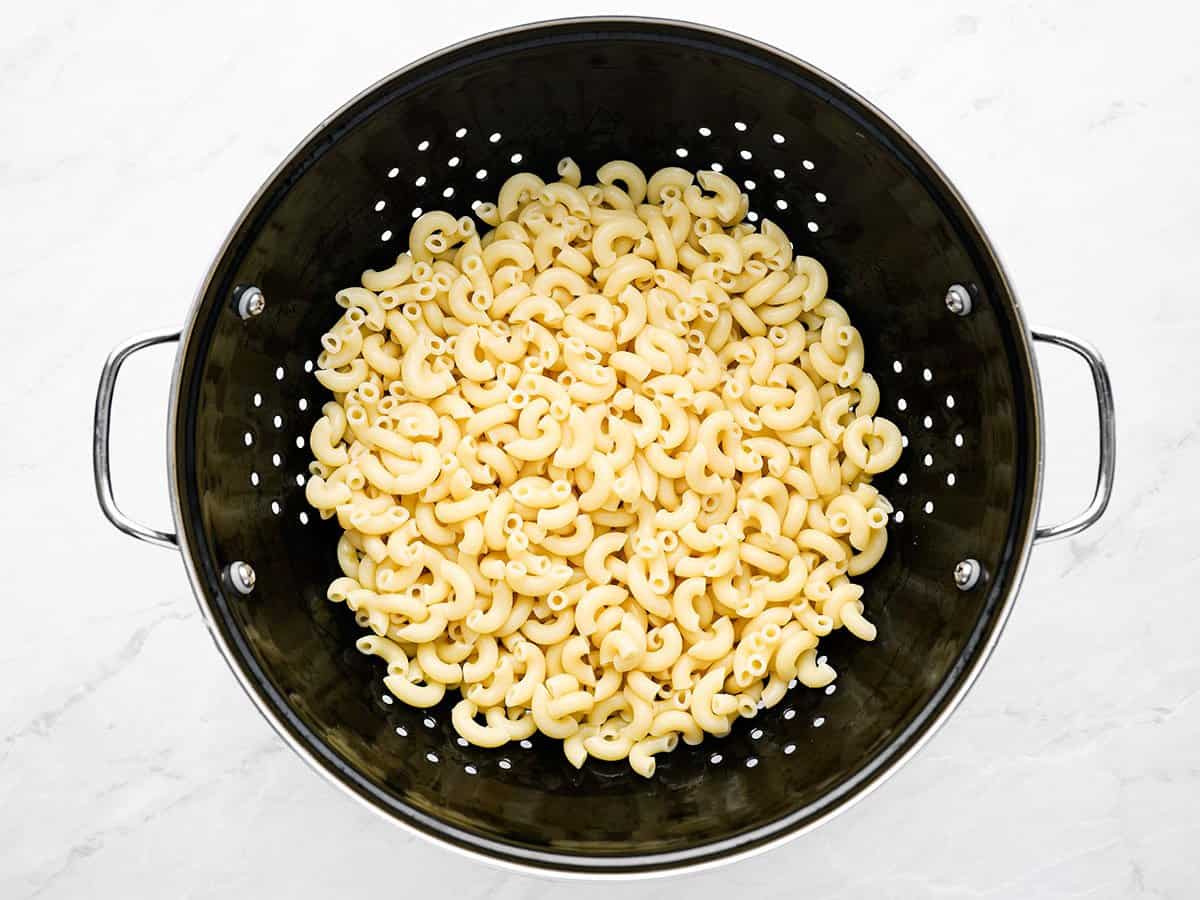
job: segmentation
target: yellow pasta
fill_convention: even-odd
[[[648,778],[659,754],[729,732],[735,720],[781,701],[791,684],[825,688],[837,675],[818,653],[819,639],[839,627],[865,641],[876,638],[863,588],[850,579],[876,566],[886,549],[890,504],[869,482],[898,461],[903,443],[898,427],[878,415],[879,386],[865,368],[864,342],[844,307],[827,297],[828,277],[817,259],[797,254],[780,226],[764,219],[757,229],[743,221],[749,201],[728,175],[669,167],[649,174],[623,159],[603,165],[590,185],[569,156],[558,163],[557,182],[518,172],[476,214],[487,230],[441,210],[424,213],[412,224],[408,250],[335,296],[342,314],[322,338],[316,378],[335,395],[312,428],[308,503],[343,527],[329,600],[347,604],[367,633],[356,646],[386,662],[385,687],[402,702],[425,709],[458,690],[450,721],[465,741],[493,748],[538,732],[561,741],[570,763],[620,759]]]

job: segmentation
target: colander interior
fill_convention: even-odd
[[[249,688],[298,745],[351,790],[410,824],[495,855],[565,867],[626,869],[719,856],[811,821],[861,790],[916,741],[956,692],[995,629],[1028,534],[1037,438],[1024,341],[1004,280],[973,222],[922,155],[871,110],[817,73],[762,48],[701,29],[626,21],[559,24],[501,35],[453,49],[379,85],[336,116],[287,162],[244,217],[213,270],[183,354],[175,436],[176,475],[188,553],[215,626]],[[349,612],[326,601],[338,530],[309,511],[303,496],[308,431],[327,396],[310,373],[320,335],[338,316],[332,294],[404,249],[414,215],[436,207],[464,214],[475,200],[493,199],[506,176],[525,168],[549,177],[561,156],[572,155],[588,173],[610,158],[629,158],[645,168],[722,166],[751,195],[751,218],[770,217],[829,269],[830,295],[846,306],[866,340],[868,368],[880,382],[883,414],[900,424],[908,446],[899,466],[876,482],[897,507],[887,555],[865,579],[867,611],[880,630],[871,646],[836,633],[821,644],[840,677],[824,692],[797,688],[778,707],[739,722],[729,737],[661,756],[655,777],[643,780],[619,762],[570,767],[556,742],[538,738],[492,751],[463,745],[449,724],[449,704],[423,712],[390,701],[377,664],[352,649],[359,632]],[[269,300],[266,314],[243,323],[229,300],[238,284],[257,284]],[[248,560],[257,571],[257,588],[247,599],[225,588],[220,572],[233,560]],[[982,562],[986,578],[974,592],[956,590],[950,572],[966,556]],[[952,282],[970,286],[976,311],[965,319],[949,314],[942,300]]]

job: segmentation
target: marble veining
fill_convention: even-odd
[[[247,198],[292,145],[349,96],[405,62],[477,32],[543,17],[613,10],[596,4],[453,2],[412,7],[373,0],[321,3],[96,4],[49,0],[6,8],[0,33],[0,107],[7,125],[0,155],[0,277],[5,303],[0,481],[4,616],[0,674],[0,895],[6,898],[351,896],[452,889],[465,900],[540,898],[548,883],[456,857],[383,822],[312,775],[251,708],[212,646],[175,554],[132,542],[108,527],[95,506],[88,463],[94,383],[107,349],[131,333],[180,322],[215,248]],[[1200,440],[1199,260],[1200,210],[1200,66],[1192,42],[1200,14],[1186,4],[1050,2],[802,4],[661,1],[632,11],[711,22],[775,43],[815,63],[876,101],[926,148],[968,198],[1004,257],[1032,325],[1072,330],[1105,351],[1116,387],[1120,454],[1115,499],[1102,523],[1071,541],[1036,547],[1013,618],[982,678],[953,719],[908,766],[868,799],[817,832],[759,858],[677,879],[672,888],[700,898],[802,895],[829,898],[1179,898],[1195,896],[1200,825],[1200,663],[1195,636],[1200,520],[1195,474]],[[162,451],[169,349],[135,358],[118,388],[113,475],[122,504],[146,522],[169,523]],[[1086,372],[1068,354],[1041,349],[1048,451],[1043,519],[1063,518],[1087,501],[1095,458],[1095,414]],[[621,886],[630,899],[659,895],[661,883]],[[577,885],[582,899],[611,896],[612,885]]]

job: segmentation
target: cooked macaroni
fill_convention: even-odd
[[[869,480],[898,461],[902,441],[896,425],[877,415],[879,388],[864,368],[863,341],[842,306],[827,297],[827,274],[814,258],[794,255],[788,236],[774,223],[743,224],[748,199],[725,174],[666,168],[649,177],[627,160],[608,162],[586,186],[574,161],[564,159],[552,184],[531,173],[515,174],[476,214],[491,229],[477,234],[473,219],[428,211],[411,228],[408,251],[336,296],[345,313],[323,338],[316,378],[335,395],[310,433],[314,461],[305,496],[323,518],[336,517],[344,532],[336,555],[343,574],[327,590],[370,631],[357,648],[385,661],[387,689],[406,704],[428,708],[458,689],[451,722],[465,741],[491,748],[540,732],[561,741],[570,763],[625,759],[641,776],[653,775],[656,755],[728,733],[735,719],[779,702],[790,684],[824,688],[837,674],[817,652],[819,639],[839,627],[868,642],[876,637],[860,587],[849,580],[876,565],[886,548],[890,505]]]

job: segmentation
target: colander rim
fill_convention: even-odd
[[[181,553],[199,608],[215,644],[243,690],[281,738],[312,768],[339,789],[391,823],[471,859],[521,873],[561,879],[635,880],[711,869],[758,855],[815,829],[861,801],[894,775],[943,725],[964,699],[992,654],[1009,617],[1028,564],[1042,494],[1044,429],[1040,380],[1029,327],[1002,261],[974,212],[940,167],[896,122],[855,91],[817,67],[764,42],[728,30],[684,20],[636,16],[594,16],[541,20],[481,34],[455,43],[393,71],[345,102],[307,134],[265,179],[229,229],[198,288],[183,327],[172,372],[167,429],[167,458],[171,505]],[[280,177],[334,121],[378,91],[439,60],[478,45],[556,29],[583,28],[610,30],[641,25],[734,43],[797,70],[859,106],[927,168],[966,225],[973,231],[1017,326],[1013,337],[1027,377],[1031,404],[1026,448],[1030,469],[1022,540],[1012,559],[1011,579],[991,617],[990,628],[971,663],[940,701],[933,697],[915,720],[873,758],[884,762],[806,821],[790,822],[797,812],[736,835],[666,853],[629,857],[534,850],[479,836],[423,813],[401,799],[389,798],[389,807],[354,788],[335,768],[336,760],[321,758],[316,751],[324,746],[320,738],[301,725],[315,747],[304,741],[283,718],[290,705],[280,696],[277,707],[266,695],[272,689],[250,677],[241,654],[235,650],[219,624],[198,565],[177,456],[177,437],[182,421],[184,364],[197,333],[197,324],[218,269],[261,200],[274,190]],[[940,702],[942,708],[921,722],[920,715]]]

